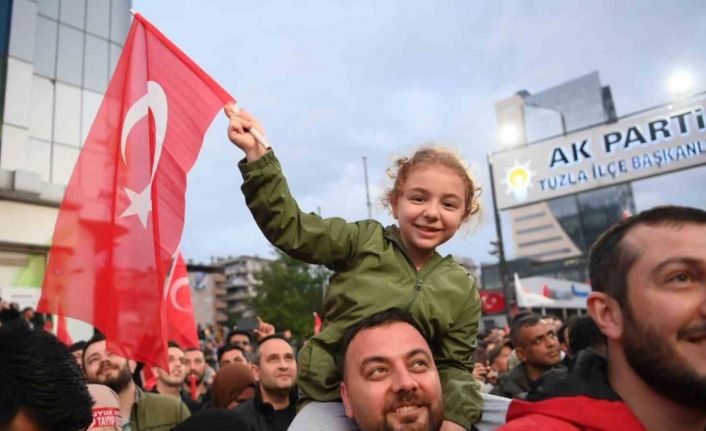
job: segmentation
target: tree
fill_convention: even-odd
[[[313,335],[313,312],[317,312],[321,315],[323,300],[323,289],[331,272],[324,267],[307,264],[292,258],[276,250],[277,258],[255,275],[260,282],[257,295],[249,300],[249,306],[265,321],[273,324],[278,332],[289,328],[297,338],[307,338]]]

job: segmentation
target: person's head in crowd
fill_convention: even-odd
[[[249,355],[241,346],[232,344],[226,344],[218,350],[218,363],[220,368],[221,368],[228,364],[235,363],[249,364],[250,362]]]
[[[291,330],[289,329],[285,329],[282,333],[282,337],[287,340],[291,343],[293,339],[293,334]]]
[[[21,321],[24,323],[28,323],[23,320],[20,312],[18,308],[11,303],[6,306],[7,307],[0,311],[0,326],[7,325],[17,321]]]
[[[212,394],[214,406],[218,408],[233,409],[242,403],[254,397],[256,388],[255,381],[252,370],[249,366],[243,363],[230,363],[225,365],[215,374],[212,386]]]
[[[132,375],[136,367],[136,362],[125,358],[108,350],[105,336],[101,334],[97,334],[87,341],[83,354],[83,367],[88,383],[101,384],[109,387],[118,394],[125,390],[134,386]]]
[[[78,341],[70,346],[69,349],[71,353],[75,359],[80,368],[83,369],[83,351],[87,341]]]
[[[343,373],[343,382],[340,389],[346,415],[356,421],[361,431],[384,430],[439,430],[443,420],[443,401],[440,380],[429,345],[415,322],[406,314],[395,308],[366,318],[347,330],[342,339],[339,359]]]
[[[202,384],[206,375],[207,365],[205,360],[205,356],[202,350],[195,348],[190,348],[185,350],[185,369],[186,379],[185,383],[188,383],[191,375],[196,376],[196,384]]]
[[[706,211],[688,207],[664,206],[656,207],[619,222],[599,237],[590,252],[590,272],[592,289],[587,302],[590,315],[607,339],[608,361],[611,367],[610,383],[643,422],[653,422],[652,412],[668,407],[674,414],[671,420],[706,419],[706,273]]]
[[[603,356],[606,354],[605,337],[600,331],[590,315],[583,315],[576,320],[572,326],[569,335],[569,349],[567,353],[572,358],[576,358],[579,352],[587,348],[591,348],[595,352]]]
[[[86,429],[91,423],[92,419],[91,409],[92,401],[87,389],[84,377],[67,347],[52,335],[43,331],[30,331],[28,324],[18,325],[13,324],[0,326],[0,430],[74,431]]]
[[[562,325],[557,332],[557,338],[559,342],[561,350],[571,357],[569,353],[569,337],[571,328],[576,321],[580,316],[576,315],[566,320]]]
[[[259,346],[259,350],[255,357],[255,363],[254,374],[259,383],[260,389],[264,400],[275,398],[279,398],[288,397],[289,393],[296,383],[297,365],[293,349],[289,343],[281,337],[276,335],[272,335],[262,339]]]
[[[254,346],[254,340],[253,335],[251,331],[239,330],[232,330],[228,335],[227,340],[227,344],[232,344],[237,345],[244,349],[247,353],[252,354]]]
[[[479,342],[479,344],[477,348],[476,348],[471,356],[471,360],[475,363],[481,363],[485,365],[488,361],[488,352],[485,347],[481,347]]]
[[[563,323],[561,319],[555,315],[553,314],[546,314],[542,316],[542,319],[546,321],[547,324],[553,328],[554,328],[555,332],[559,333],[558,332],[561,327]]]
[[[509,342],[506,342],[501,344],[496,345],[488,354],[488,361],[490,365],[496,372],[500,373],[504,373],[509,371],[508,364],[508,360],[513,349]]]
[[[489,339],[491,340],[496,344],[498,343],[502,343],[504,340],[505,342],[506,334],[503,328],[494,328],[490,330]]]
[[[515,348],[515,352],[518,358],[525,366],[529,377],[533,380],[559,363],[561,359],[561,353],[554,328],[543,320],[539,315],[531,313],[519,318],[514,319],[511,326],[510,341]]]
[[[168,345],[168,364],[169,370],[164,370],[158,367],[153,367],[153,371],[157,378],[156,388],[159,393],[166,394],[178,395],[181,387],[186,377],[187,368],[186,363],[185,353],[178,343],[169,340]]]
[[[35,310],[31,307],[25,307],[22,311],[22,315],[25,320],[29,322],[32,322],[35,314]]]
[[[105,385],[95,384],[88,384],[87,388],[94,402],[92,409],[93,420],[88,429],[98,431],[122,431],[122,421],[118,396],[114,391]]]

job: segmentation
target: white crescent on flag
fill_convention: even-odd
[[[132,215],[137,215],[143,227],[146,228],[148,215],[152,208],[151,197],[152,182],[159,163],[167,128],[168,110],[167,97],[162,87],[156,81],[147,81],[147,93],[135,102],[129,109],[124,118],[121,136],[121,153],[123,162],[127,165],[126,152],[127,137],[134,126],[143,118],[148,115],[148,110],[152,111],[155,122],[155,149],[149,183],[140,193],[125,187],[124,190],[131,202],[127,209],[120,216],[125,217]]]
[[[188,277],[180,277],[171,284],[169,297],[173,307],[177,310],[184,312],[189,312],[189,309],[181,305],[178,300],[178,294],[179,290],[185,286],[189,289],[189,281]]]

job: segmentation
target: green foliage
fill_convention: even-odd
[[[289,328],[293,333],[295,338],[300,339],[308,338],[313,335],[313,312],[321,313],[323,301],[323,289],[331,272],[324,267],[310,265],[292,258],[276,250],[277,258],[255,276],[261,283],[257,289],[258,295],[248,301],[251,308],[265,321],[274,325],[278,333]]]

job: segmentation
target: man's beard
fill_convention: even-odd
[[[678,404],[691,408],[706,409],[706,376],[700,376],[687,360],[668,344],[666,340],[647,324],[641,323],[636,320],[629,305],[627,305],[625,313],[625,333],[623,345],[623,352],[628,362],[638,375],[656,391]]]
[[[126,361],[124,365],[119,368],[118,374],[114,377],[110,377],[106,376],[102,381],[99,377],[88,383],[96,383],[106,385],[118,394],[127,387],[132,379],[132,374]]]
[[[386,400],[383,411],[384,415],[384,431],[438,431],[443,421],[443,409],[441,406],[441,402],[437,403],[433,403],[426,394],[422,394],[414,392],[404,392],[396,395],[394,398]],[[417,422],[409,423],[399,422],[393,424],[388,414],[393,412],[399,405],[410,404],[410,403],[425,407],[427,411],[427,423],[419,423]]]

